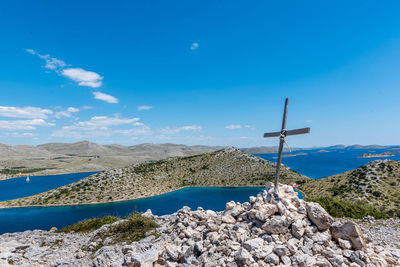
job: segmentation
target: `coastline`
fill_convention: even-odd
[[[171,193],[182,189],[189,188],[197,188],[201,187],[212,188],[210,187],[219,188],[232,188],[253,187],[263,187],[265,186],[251,185],[245,185],[243,186],[186,186],[158,194],[141,197],[132,198],[116,200],[104,202],[93,202],[87,203],[65,204],[54,204],[36,205],[32,205],[10,206],[0,206],[0,210],[7,209],[11,209],[37,207],[54,207],[73,206],[79,206],[90,205],[105,204],[122,202],[136,200],[154,197],[169,193]],[[303,191],[301,193],[304,195]],[[299,191],[301,190],[295,189]]]
[[[147,198],[156,197],[161,195],[170,193],[181,190],[187,188],[198,188],[202,187],[209,188],[233,188],[254,187],[258,187],[262,188],[265,186],[251,185],[247,185],[243,186],[186,186],[158,194],[147,196],[128,199],[123,199],[104,202],[93,202],[87,203],[65,204],[54,204],[36,205],[32,205],[10,206],[0,206],[0,210],[7,209],[11,209],[37,207],[53,207],[74,206],[80,206],[91,205],[106,204],[123,202],[127,201],[138,200]],[[306,198],[306,193],[301,190],[297,188],[295,189],[300,192],[304,197],[305,200]]]
[[[28,177],[39,176],[49,176],[60,175],[75,174],[92,172],[96,172],[98,173],[103,171],[105,170],[90,170],[69,172],[65,172],[61,170],[59,171],[61,172],[47,173],[42,173],[38,172],[34,173],[27,173],[23,175],[8,177],[4,177],[0,176],[0,181],[2,181],[14,179],[24,177],[30,176]]]

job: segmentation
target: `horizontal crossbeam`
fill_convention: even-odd
[[[287,131],[287,134],[286,135],[288,136],[301,134],[305,134],[310,133],[310,129],[308,126],[307,128],[303,128],[292,130]]]
[[[310,133],[310,129],[308,126],[307,128],[303,128],[292,130],[287,130],[285,136],[289,136],[303,134]],[[268,133],[264,133],[264,137],[279,137],[281,134],[281,132],[272,132]]]
[[[282,132],[272,132],[268,133],[264,133],[264,137],[279,137],[281,133]]]

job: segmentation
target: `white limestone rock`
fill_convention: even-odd
[[[306,204],[307,214],[308,218],[318,227],[318,230],[327,230],[331,226],[333,222],[333,218],[317,203],[313,202],[307,202]]]

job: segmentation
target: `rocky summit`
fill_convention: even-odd
[[[365,266],[400,266],[400,247],[375,245],[369,238],[365,238],[360,227],[352,221],[336,221],[318,204],[301,200],[290,186],[280,185],[279,197],[275,196],[273,186],[270,182],[264,192],[244,203],[227,202],[225,211],[217,212],[200,208],[193,211],[188,207],[184,207],[174,214],[162,216],[153,216],[150,210],[142,215],[153,218],[159,227],[149,232],[145,238],[137,242],[114,243],[111,236],[101,239],[101,234],[114,225],[120,224],[122,220],[109,225],[105,225],[89,234],[59,233],[38,230],[19,233],[4,234],[0,236],[0,266],[145,266],[225,266],[229,267],[244,266]]]

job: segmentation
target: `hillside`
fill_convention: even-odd
[[[221,149],[221,147],[201,146],[191,146],[171,144],[142,144],[133,146],[111,145],[101,145],[86,141],[72,143],[52,143],[35,146],[20,145],[18,146],[12,146],[4,144],[0,144],[0,180],[21,175],[42,175],[79,172],[92,171],[100,171],[115,168],[121,168],[135,163],[168,158],[168,157],[189,156]]]
[[[301,186],[301,189],[306,192],[308,198],[316,198],[324,196],[355,202],[360,201],[370,204],[391,215],[395,214],[400,215],[400,162],[386,159],[380,159],[371,162],[354,170],[349,171],[342,174],[336,175],[318,180],[311,180]]]
[[[90,176],[75,183],[58,188],[44,193],[21,199],[1,203],[0,205],[13,206],[61,204],[75,204],[105,202],[125,200],[157,195],[178,189],[187,186],[263,186],[267,180],[272,182],[276,168],[273,163],[251,155],[246,154],[235,148],[227,148],[222,150],[189,157],[175,158],[137,164],[123,168],[110,170]],[[310,179],[283,167],[280,182],[287,183],[294,181],[302,183]]]

